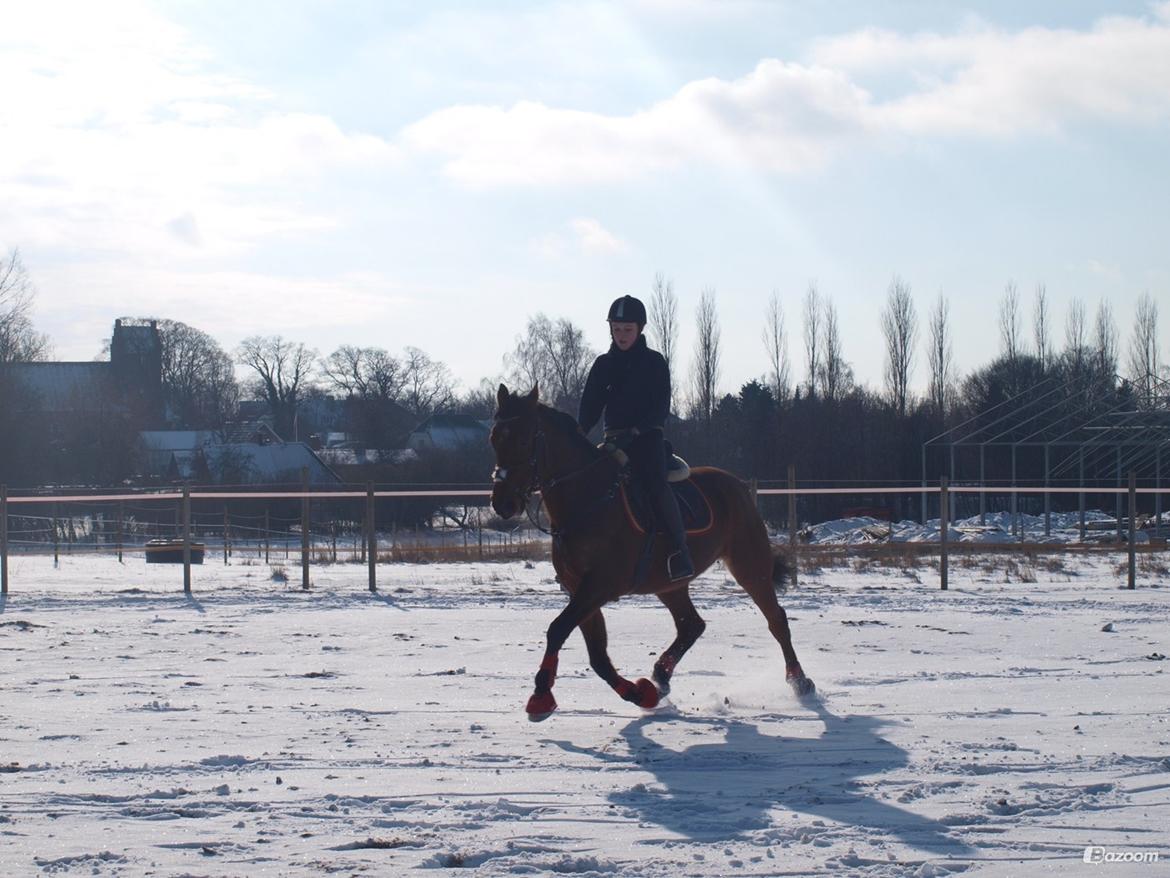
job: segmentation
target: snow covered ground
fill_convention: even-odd
[[[1081,542],[1080,514],[1076,512],[1051,513],[1046,532],[1044,516],[1019,513],[1013,530],[1013,516],[1010,512],[998,511],[951,522],[948,527],[948,540],[957,543],[1009,544],[1013,542],[1061,545]],[[923,523],[907,520],[893,523],[869,517],[856,517],[829,521],[809,526],[802,531],[805,542],[821,544],[857,545],[877,542],[936,543],[940,542],[941,522],[937,518]],[[1085,543],[1118,542],[1117,518],[1099,510],[1087,510],[1085,516]],[[1150,530],[1138,529],[1135,533],[1135,543],[1148,544],[1156,520],[1150,517]],[[1170,513],[1162,513],[1161,539],[1170,534]],[[776,534],[777,541],[786,541],[786,535]]]
[[[179,568],[102,557],[13,557],[10,596],[0,607],[0,875],[96,875],[551,874],[645,876],[786,875],[1164,875],[1170,863],[1170,602],[1165,555],[1143,556],[1137,591],[1119,590],[1121,556],[1035,559],[1027,577],[999,556],[955,565],[945,594],[930,567],[900,569],[860,560],[805,576],[784,598],[803,665],[819,686],[819,699],[801,704],[784,684],[782,660],[756,609],[718,567],[692,588],[709,627],[679,668],[669,707],[647,714],[620,700],[590,672],[579,636],[562,653],[557,713],[538,726],[522,712],[543,647],[543,631],[564,602],[547,563],[383,565],[380,594],[368,594],[362,565],[314,566],[311,592],[273,579],[268,565],[209,563],[194,570],[194,595],[183,597]],[[653,598],[636,598],[608,609],[611,654],[627,676],[644,675],[674,633],[668,615]],[[1113,856],[1158,853],[1160,863],[1084,863],[1090,844]]]

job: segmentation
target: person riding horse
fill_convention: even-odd
[[[670,408],[671,389],[669,369],[663,355],[648,347],[643,331],[647,319],[645,305],[636,298],[626,294],[613,302],[607,315],[612,343],[610,349],[595,360],[589,373],[580,403],[578,421],[583,432],[588,434],[604,413],[604,430],[607,442],[623,450],[629,459],[632,474],[648,495],[674,550],[667,558],[667,573],[672,582],[693,577],[695,572],[678,503],[667,482],[668,457],[664,435],[664,424]]]

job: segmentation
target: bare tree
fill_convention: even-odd
[[[1129,370],[1130,376],[1142,400],[1148,405],[1152,404],[1159,379],[1160,368],[1157,329],[1158,315],[1157,306],[1147,290],[1138,299],[1129,352]]]
[[[696,327],[697,333],[693,377],[694,398],[692,404],[692,416],[710,423],[717,400],[720,367],[720,331],[716,309],[716,294],[712,287],[703,288],[696,312]]]
[[[665,278],[662,273],[657,273],[653,281],[650,305],[648,312],[648,329],[655,348],[661,353],[664,358],[673,381],[676,348],[679,330],[678,319],[678,300],[673,288],[673,281]],[[674,389],[672,385],[672,408],[674,401]]]
[[[1116,375],[1118,364],[1118,332],[1112,314],[1112,309],[1107,299],[1102,299],[1097,310],[1094,328],[1094,345],[1091,355],[1091,365],[1099,378],[1110,379]]]
[[[233,360],[209,334],[182,322],[166,319],[154,319],[159,335],[161,350],[161,380],[169,416],[180,426],[190,429],[218,428],[235,416],[239,401],[239,389],[235,376]]]
[[[763,338],[768,358],[770,369],[769,379],[771,383],[773,396],[778,403],[788,400],[790,388],[788,346],[784,312],[780,297],[779,291],[774,290],[769,301],[763,334]]]
[[[1037,286],[1035,297],[1033,316],[1033,327],[1036,355],[1040,362],[1042,368],[1046,370],[1051,366],[1052,358],[1052,345],[1050,333],[1046,286],[1042,283]]]
[[[944,417],[950,406],[953,390],[953,364],[952,341],[949,323],[949,302],[940,291],[936,305],[931,314],[929,323],[930,341],[928,356],[930,372],[929,394],[933,405],[940,417]]]
[[[504,357],[504,364],[509,379],[514,386],[524,389],[547,384],[549,369],[547,347],[542,342],[539,336],[548,320],[542,313],[530,318],[525,332],[516,338],[516,347]]]
[[[0,363],[44,360],[49,356],[50,348],[47,336],[34,330],[31,317],[35,296],[35,290],[16,248],[0,259]]]
[[[404,379],[400,404],[417,417],[421,419],[450,408],[455,400],[455,381],[446,365],[440,361],[434,360],[422,350],[414,347],[406,347],[401,362]]]
[[[913,368],[914,352],[918,332],[916,312],[909,285],[896,275],[889,286],[886,307],[882,314],[881,321],[887,352],[885,375],[887,388],[892,405],[900,417],[906,414],[909,395],[909,380]]]
[[[825,298],[823,308],[824,335],[823,342],[823,362],[820,385],[822,396],[829,400],[839,400],[851,390],[853,383],[853,373],[848,363],[844,360],[838,322],[837,310],[831,299]]]
[[[511,365],[511,379],[520,387],[530,387],[539,383],[543,396],[560,408],[575,412],[596,352],[585,342],[583,331],[564,317],[554,321],[542,313],[529,318],[525,333],[517,339],[516,349],[505,359]]]
[[[301,397],[311,379],[311,372],[317,353],[303,344],[288,341],[280,336],[253,336],[243,340],[237,350],[237,361],[253,370],[256,375],[255,391],[268,402],[274,418],[274,428],[281,437],[297,438],[296,422],[298,407]]]
[[[492,417],[498,406],[497,390],[501,380],[500,376],[488,378],[482,378],[476,387],[470,388],[458,402],[458,412],[486,421]]]
[[[553,382],[550,388],[553,392],[556,405],[575,414],[592,364],[597,354],[585,341],[583,331],[566,318],[561,318],[556,321],[546,342],[549,350],[549,359]]]
[[[1001,344],[1001,353],[1009,362],[1013,370],[1018,361],[1021,352],[1020,337],[1019,297],[1017,288],[1014,282],[1009,281],[1005,287],[1004,294],[999,307],[999,324]]]
[[[1070,303],[1066,318],[1064,360],[1068,366],[1072,368],[1075,375],[1083,374],[1087,362],[1088,348],[1086,313],[1084,303],[1078,299],[1073,299]]]
[[[803,337],[806,354],[806,364],[808,384],[808,395],[815,395],[821,370],[821,350],[819,346],[821,339],[821,302],[815,282],[810,282],[804,300],[804,316]]]
[[[396,401],[402,396],[406,379],[401,362],[383,349],[377,348],[361,348],[349,345],[344,345],[321,361],[321,373],[331,387],[347,397]]]

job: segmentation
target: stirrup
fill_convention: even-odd
[[[686,552],[677,551],[668,556],[667,562],[667,569],[669,581],[673,582],[694,577],[695,573],[693,563]]]

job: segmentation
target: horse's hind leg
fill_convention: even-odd
[[[641,679],[635,683],[622,677],[616,670],[607,652],[608,639],[605,621],[600,608],[582,621],[579,626],[586,643],[592,669],[625,700],[647,709],[657,706],[659,699],[658,689],[649,680]]]
[[[676,638],[660,656],[654,666],[653,679],[662,694],[667,695],[670,690],[670,681],[677,664],[703,633],[707,625],[699,615],[690,597],[688,588],[684,587],[671,591],[658,594],[658,598],[670,611],[675,622],[677,634]]]
[[[780,646],[786,663],[786,679],[798,696],[808,695],[816,690],[812,680],[805,675],[793,647],[787,616],[776,597],[773,571],[775,570],[771,549],[761,524],[760,528],[762,539],[744,539],[724,556],[724,562],[736,580],[745,590],[763,614],[768,624],[769,630]]]

